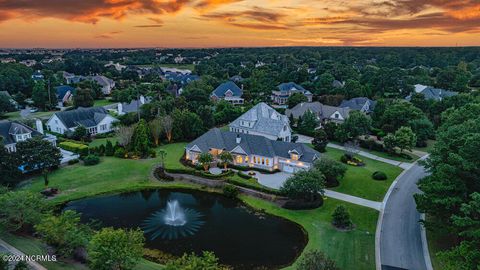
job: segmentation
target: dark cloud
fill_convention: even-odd
[[[225,22],[227,24],[239,27],[246,28],[262,30],[271,30],[286,29],[289,27],[281,22],[286,16],[285,14],[273,10],[261,8],[255,6],[250,9],[236,12],[220,12],[210,13],[202,15],[202,18],[209,20],[209,19],[213,19]]]
[[[121,31],[113,31],[111,32],[105,33],[94,36],[95,38],[100,39],[110,39],[115,38],[113,37],[123,32]]]

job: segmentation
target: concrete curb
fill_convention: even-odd
[[[433,270],[433,268],[429,252],[428,242],[427,241],[426,230],[424,226],[421,226],[421,237],[423,249],[423,253],[427,269],[428,270]],[[425,220],[425,215],[423,212],[421,215],[421,219],[424,220]]]

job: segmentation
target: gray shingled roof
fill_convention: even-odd
[[[20,134],[24,134],[31,133],[32,138],[33,137],[38,136],[42,136],[43,135],[32,128],[31,128],[21,123],[6,120],[2,120],[1,122],[0,120],[0,136],[3,137],[3,144],[5,145],[15,143],[15,139],[12,135]]]
[[[345,108],[349,108],[353,110],[360,110],[364,107],[365,103],[370,102],[370,108],[369,112],[372,112],[376,104],[376,102],[365,97],[356,97],[358,98],[353,98],[349,100],[343,100],[341,104],[340,103],[340,107]]]
[[[233,93],[233,96],[240,97],[243,95],[242,90],[232,81],[228,81],[221,84],[213,91],[211,95],[214,95],[220,98],[225,97],[225,93],[229,90]]]
[[[229,126],[235,128],[240,128],[246,130],[253,131],[276,136],[281,132],[285,125],[289,126],[289,121],[287,116],[281,114],[263,102],[261,102],[253,107],[242,115],[233,121]],[[255,122],[252,128],[245,127],[241,125],[241,121]]]
[[[311,92],[305,89],[300,85],[297,84],[293,82],[289,82],[287,83],[283,83],[277,86],[278,90],[281,91],[289,92],[292,91],[299,91],[307,95],[311,94]]]
[[[279,156],[285,158],[290,158],[290,151],[296,150],[301,155],[299,161],[312,163],[316,158],[320,158],[321,153],[301,143],[296,143],[270,140],[262,136],[241,133],[237,133],[226,131],[221,131],[220,129],[214,128],[193,141],[186,146],[187,149],[190,149],[196,145],[203,152],[208,152],[211,148],[228,150],[229,152],[239,146],[245,151],[247,155],[255,155],[269,157]],[[241,139],[239,144],[235,141],[238,135]]]
[[[152,98],[150,97],[145,97],[145,103],[142,104],[140,100],[140,99],[133,100],[129,103],[122,103],[122,111],[126,113],[135,112],[137,112],[141,106],[142,106],[151,102]]]
[[[73,110],[58,112],[54,114],[62,121],[62,123],[68,128],[72,128],[81,125],[85,127],[90,127],[95,126],[103,120],[109,113],[102,107],[96,107],[86,108],[80,107]]]
[[[348,108],[344,108],[325,105],[319,102],[312,102],[308,103],[306,102],[297,104],[293,109],[287,109],[285,113],[289,117],[291,113],[296,120],[300,116],[304,116],[305,112],[309,110],[314,113],[322,120],[328,118],[337,111],[338,111],[344,119],[348,118],[349,114],[351,110]]]

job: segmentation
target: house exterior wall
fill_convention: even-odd
[[[47,125],[46,125],[48,130],[56,133],[63,134],[69,130],[55,114],[50,117],[51,118],[47,121]]]
[[[113,126],[113,123],[118,121],[118,120],[111,116],[107,115],[97,126],[97,133],[99,134],[111,132],[113,129],[112,124]]]

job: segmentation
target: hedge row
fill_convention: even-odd
[[[89,154],[89,149],[87,145],[72,142],[67,141],[59,143],[59,147],[65,150],[73,152],[78,154],[81,156],[85,156]]]
[[[243,166],[232,164],[228,163],[228,168],[237,169],[235,170],[244,171],[255,171],[266,174],[273,174],[281,171],[278,169],[276,169],[272,171],[265,169],[253,167]],[[220,163],[219,165],[221,165]]]
[[[231,176],[235,173],[234,172],[230,170],[226,172],[224,172],[218,175],[214,175],[210,173],[204,171],[200,171],[186,168],[184,169],[165,169],[165,171],[169,173],[186,174],[202,177],[210,179],[220,179],[226,177]]]
[[[276,190],[266,187],[261,187],[250,183],[245,181],[240,181],[236,179],[232,178],[228,178],[230,179],[226,179],[226,182],[234,185],[239,186],[250,189],[265,193],[282,196],[282,194],[280,191]]]

